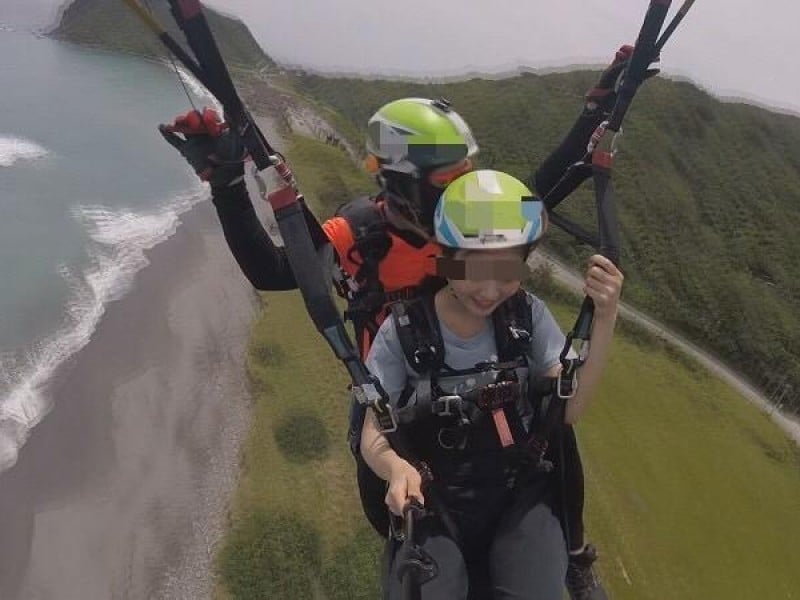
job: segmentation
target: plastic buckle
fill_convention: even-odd
[[[530,332],[524,329],[520,328],[513,327],[509,327],[509,331],[514,339],[515,340],[521,341],[526,343],[530,341]]]
[[[569,367],[562,369],[557,378],[556,391],[556,395],[563,400],[568,400],[574,397],[577,391],[578,386],[577,377],[577,369],[574,363],[570,363]]]
[[[372,407],[378,422],[380,433],[385,434],[397,431],[398,425],[395,413],[391,406],[386,402],[382,407],[380,403],[374,403]]]
[[[426,348],[419,348],[414,351],[413,358],[417,366],[424,365],[433,360],[436,354],[436,349],[432,346]]]
[[[353,386],[351,389],[353,397],[358,404],[368,406],[372,408],[377,419],[380,433],[386,434],[397,431],[398,425],[395,413],[393,409],[386,398],[380,394],[374,383],[368,383],[360,386]]]
[[[380,401],[382,397],[374,383],[365,383],[361,385],[351,385],[351,393],[358,404],[363,405],[372,405]]]
[[[432,402],[432,412],[439,416],[456,416],[451,410],[451,403],[455,403],[458,407],[463,399],[461,396],[457,395],[444,395],[446,396],[441,396]],[[443,404],[444,410],[439,409]]]

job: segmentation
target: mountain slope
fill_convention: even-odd
[[[628,118],[615,173],[615,181],[623,240],[622,266],[626,274],[625,299],[669,324],[748,374],[756,383],[771,389],[783,382],[800,391],[800,341],[794,333],[800,328],[800,251],[794,239],[800,225],[800,120],[747,105],[723,103],[688,83],[659,80],[648,83],[642,90]],[[498,168],[526,178],[561,138],[580,109],[582,95],[597,76],[590,72],[542,75],[526,74],[498,81],[482,79],[440,84],[338,79],[307,75],[297,76],[294,87],[344,115],[360,132],[372,112],[385,102],[401,96],[447,96],[472,127],[481,146],[480,166]],[[586,224],[594,223],[593,198],[588,185],[564,205],[568,212]],[[558,231],[551,236],[549,247],[573,265],[580,264],[587,252]],[[800,395],[789,391],[783,399],[796,410],[800,409]]]

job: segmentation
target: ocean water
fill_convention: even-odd
[[[158,134],[156,126],[191,108],[177,75],[167,66],[141,59],[85,49],[49,39],[12,25],[0,25],[0,279],[0,472],[12,466],[31,429],[46,416],[53,400],[47,395],[47,382],[58,367],[88,342],[108,303],[127,293],[136,272],[148,264],[144,251],[167,239],[177,228],[181,214],[208,197],[208,192],[174,150]],[[213,103],[194,85],[193,100],[200,105]]]

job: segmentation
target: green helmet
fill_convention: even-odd
[[[448,101],[417,98],[404,98],[389,103],[380,108],[369,120],[366,146],[369,153],[376,157],[381,171],[395,172],[415,176],[425,171],[456,163],[472,156],[478,152],[478,146],[470,129],[460,115],[451,109]]]
[[[531,245],[540,239],[546,227],[546,215],[543,203],[535,197],[528,187],[513,176],[495,170],[480,170],[464,174],[449,185],[440,198],[434,214],[434,225],[437,242],[445,246],[461,249],[497,249]]]

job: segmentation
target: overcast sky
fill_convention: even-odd
[[[277,61],[319,70],[379,74],[458,74],[468,71],[501,72],[520,65],[535,67],[557,67],[575,64],[598,64],[606,62],[620,44],[635,40],[648,0],[295,0],[207,0],[209,4],[243,19],[265,50]],[[722,96],[741,96],[773,106],[800,110],[800,76],[795,47],[800,19],[800,0],[698,0],[663,54],[663,69],[670,74],[686,76]],[[0,23],[30,22],[51,16],[59,0],[0,0]],[[684,0],[674,0],[673,13]]]
[[[242,17],[267,52],[277,60],[323,70],[415,74],[451,74],[470,70],[501,71],[517,65],[545,67],[606,62],[618,45],[635,40],[648,0],[391,0],[208,0],[210,4]],[[662,55],[665,72],[686,76],[722,95],[740,95],[772,105],[800,110],[800,73],[795,46],[800,25],[800,3],[796,0],[698,0]],[[673,1],[673,13],[683,0]]]

